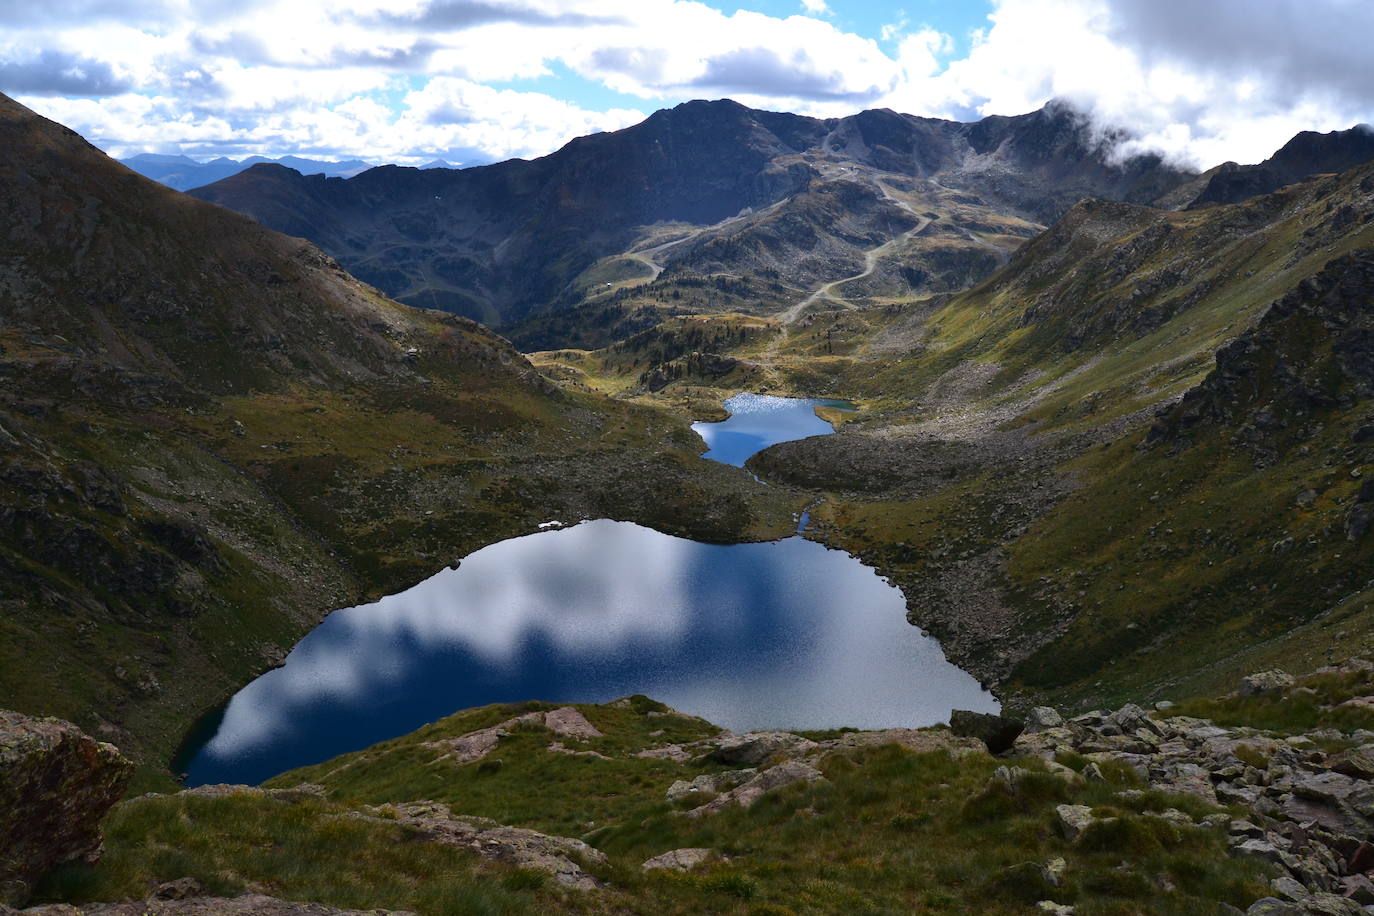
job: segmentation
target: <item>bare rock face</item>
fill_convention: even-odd
[[[54,718],[35,718],[0,709],[0,904],[21,902],[28,894],[33,881],[49,869],[74,860],[96,861],[103,849],[99,823],[111,806],[122,796],[134,767],[114,746],[91,739],[73,724]]]

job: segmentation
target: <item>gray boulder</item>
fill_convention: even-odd
[[[1059,713],[1051,707],[1041,706],[1032,709],[1025,721],[1024,731],[1030,733],[1037,733],[1049,729],[1063,727],[1065,720]]]
[[[776,755],[792,755],[802,753],[817,747],[816,743],[792,733],[775,731],[740,734],[727,734],[717,739],[715,748],[706,755],[708,760],[728,765],[751,767],[760,765]]]
[[[1142,708],[1135,704],[1128,704],[1106,716],[1099,730],[1105,735],[1136,735],[1140,730],[1157,736],[1162,733],[1159,726]]]
[[[1084,805],[1062,804],[1056,807],[1057,824],[1061,834],[1068,840],[1072,841],[1077,839],[1085,829],[1095,821],[1089,806]]]
[[[1295,678],[1280,669],[1272,669],[1252,674],[1242,679],[1237,692],[1242,696],[1253,696],[1286,690],[1295,684]]]
[[[657,870],[669,870],[681,872],[686,872],[713,858],[715,854],[714,850],[707,848],[682,848],[673,850],[651,858],[642,863],[641,868],[646,871]]]
[[[676,803],[693,796],[716,795],[729,790],[753,778],[758,772],[754,767],[720,773],[700,775],[691,780],[677,780],[667,790],[666,797],[669,802]]]
[[[1334,772],[1348,776],[1366,780],[1374,779],[1374,745],[1367,744],[1340,752],[1332,756],[1327,762],[1328,767]]]

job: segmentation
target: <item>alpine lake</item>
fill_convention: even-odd
[[[937,642],[907,622],[902,592],[854,557],[798,536],[772,542],[716,546],[675,537],[630,523],[602,519],[570,524],[550,519],[539,532],[489,545],[414,587],[371,604],[336,610],[294,647],[283,665],[258,677],[198,724],[173,763],[189,787],[210,783],[253,783],[403,734],[460,709],[507,701],[600,702],[639,692],[732,730],[915,727],[946,721],[952,708],[997,711],[997,702],[972,676],[946,661]],[[742,394],[725,401],[729,420],[693,425],[709,447],[704,457],[741,467],[750,455],[775,443],[834,432],[815,412],[817,405],[851,409],[847,402]]]

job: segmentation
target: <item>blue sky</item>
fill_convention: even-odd
[[[898,5],[858,0],[827,0],[825,19],[840,29],[873,40],[890,53],[894,52],[901,36],[913,29],[929,27],[950,37],[951,48],[941,56],[947,59],[957,59],[967,54],[974,31],[988,28],[992,3],[976,0],[914,0]],[[634,108],[643,100],[631,94],[616,92],[597,80],[582,77],[566,66],[553,64],[549,76],[509,81],[499,85],[520,90],[547,93],[573,101],[584,107],[605,110],[618,107]],[[729,16],[742,10],[760,13],[779,19],[807,13],[804,5],[796,0],[762,0],[746,5],[735,3],[705,3]],[[663,106],[689,100],[689,94],[662,98]]]
[[[1358,0],[908,0],[894,4],[832,0],[314,0],[56,0],[46,3],[0,3],[0,89],[118,156],[149,151],[199,156],[294,155],[416,164],[438,157],[461,165],[543,155],[579,135],[629,126],[654,111],[693,98],[729,97],[755,107],[833,118],[874,107],[962,120],[1034,110],[1053,97],[1069,100],[1100,125],[1132,132],[1132,148],[1149,149],[1204,168],[1224,160],[1258,161],[1302,129],[1331,130],[1374,119],[1374,66],[1365,46],[1374,29],[1374,3]]]

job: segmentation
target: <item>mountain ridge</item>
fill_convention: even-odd
[[[118,160],[121,164],[174,189],[184,191],[223,179],[260,163],[275,163],[291,168],[305,175],[319,173],[341,177],[350,177],[374,166],[360,160],[333,161],[308,159],[289,154],[275,159],[256,155],[237,160],[222,156],[201,163],[185,155],[141,153]]]
[[[968,223],[977,226],[1007,218],[1044,219],[1090,192],[1152,199],[1191,177],[1150,156],[1133,158],[1127,168],[1112,161],[1083,118],[1063,103],[1017,118],[985,119],[982,127],[877,111],[828,121],[754,110],[728,100],[690,102],[658,112],[631,128],[576,139],[549,156],[454,171],[383,167],[342,182],[308,180],[255,168],[192,194],[242,211],[276,228],[316,240],[362,276],[404,301],[453,309],[499,327],[529,316],[575,308],[589,296],[567,287],[601,259],[625,256],[647,241],[646,226],[680,224],[697,230],[735,218],[746,228],[761,214],[814,185],[859,171],[875,201],[887,197],[874,183],[892,178],[930,195],[963,195],[963,205],[987,214]],[[819,264],[797,282],[835,278]],[[976,185],[992,204],[962,189]],[[668,264],[689,248],[685,246],[668,254]]]
[[[1323,133],[1304,131],[1297,134],[1270,157],[1257,164],[1240,166],[1230,161],[1210,171],[1208,183],[1189,207],[1193,208],[1221,203],[1235,203],[1269,192],[1319,173],[1344,171],[1374,158],[1374,128],[1367,124],[1360,124],[1346,130]]]

